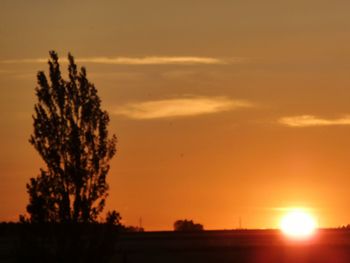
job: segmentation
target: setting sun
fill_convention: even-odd
[[[315,218],[309,213],[306,211],[299,209],[294,209],[296,210],[289,211],[282,219],[280,223],[280,228],[282,232],[289,236],[297,238],[304,238],[310,236],[315,232],[317,225]]]

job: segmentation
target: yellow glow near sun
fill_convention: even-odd
[[[315,231],[317,227],[317,224],[315,218],[308,212],[304,210],[300,209],[294,209],[290,211],[282,218],[282,219],[280,223],[280,228],[284,234],[285,234],[291,237],[298,238],[305,238],[311,236]]]

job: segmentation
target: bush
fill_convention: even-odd
[[[174,224],[174,231],[189,232],[203,231],[204,229],[202,224],[195,223],[191,220],[186,220],[186,219],[184,220],[177,220]]]

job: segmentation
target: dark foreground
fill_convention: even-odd
[[[28,229],[0,232],[0,262],[113,262],[117,263],[150,262],[154,263],[191,262],[211,263],[240,262],[264,263],[273,262],[285,262],[346,263],[350,262],[350,230],[320,230],[311,238],[307,240],[290,240],[276,230],[207,231],[194,233],[164,232],[122,233],[111,227],[89,227],[87,233],[78,228],[71,228],[68,235],[63,228],[58,231],[45,228],[44,231],[32,229],[28,235]]]
[[[291,240],[282,235],[280,231],[272,230],[248,230],[244,231],[207,231],[200,233],[174,233],[170,232],[127,234],[120,240],[119,249],[121,253],[124,253],[124,258],[119,258],[119,262],[220,262],[250,262],[257,263],[280,262],[293,262],[341,263],[350,262],[350,232],[347,230],[319,230],[317,234],[312,238],[308,240]]]

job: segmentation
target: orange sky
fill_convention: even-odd
[[[120,210],[125,224],[137,225],[140,217],[146,230],[171,229],[174,220],[188,218],[203,224],[206,229],[236,228],[240,217],[244,228],[276,227],[284,207],[297,206],[309,207],[317,217],[321,226],[332,227],[350,223],[348,186],[350,169],[350,34],[350,2],[345,0],[273,1],[247,0],[191,1],[60,1],[55,3],[41,0],[33,1],[5,0],[1,2],[0,17],[0,220],[16,220],[19,214],[24,212],[27,201],[25,185],[29,178],[37,175],[42,164],[38,155],[27,141],[32,131],[32,116],[35,99],[36,71],[47,70],[46,60],[50,49],[58,51],[64,68],[66,54],[71,51],[80,64],[87,67],[88,77],[96,85],[104,107],[111,115],[110,131],[118,136],[118,152],[113,160],[109,176],[110,192],[106,209]]]

